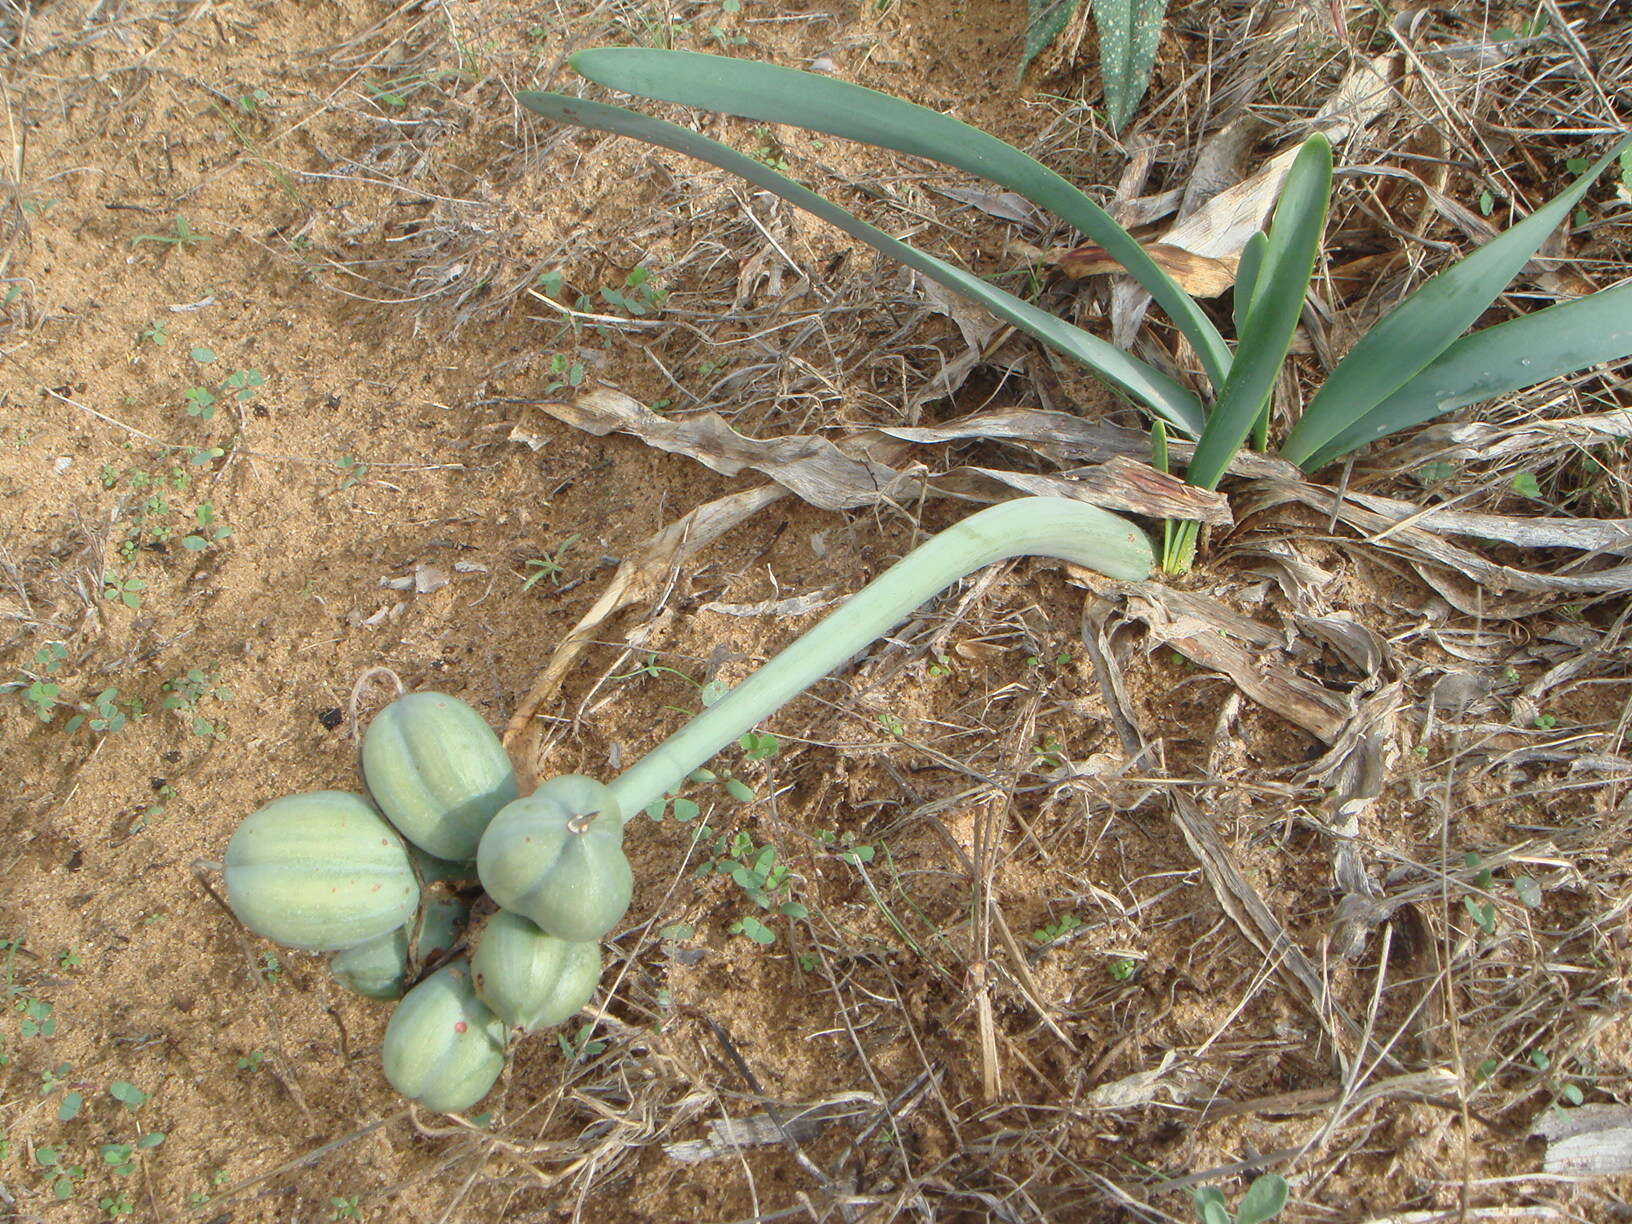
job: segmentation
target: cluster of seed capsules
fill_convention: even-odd
[[[338,981],[368,997],[398,1000],[381,1048],[385,1075],[397,1091],[435,1111],[464,1112],[490,1092],[516,1036],[567,1021],[592,999],[602,971],[600,942],[626,912],[632,892],[632,872],[622,849],[623,819],[605,786],[584,776],[556,777],[520,799],[515,772],[499,739],[473,708],[445,694],[422,692],[401,696],[373,719],[362,740],[361,763],[367,794],[325,790],[280,798],[252,813],[234,832],[225,855],[226,894],[235,914],[256,934],[293,949],[334,953],[330,966]],[[476,879],[498,910],[473,923],[466,899]]]

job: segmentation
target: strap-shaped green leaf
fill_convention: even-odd
[[[1232,314],[1237,336],[1243,336],[1268,242],[1268,235],[1260,231],[1251,236],[1243,247],[1239,260],[1232,296]]]
[[[1061,219],[1105,249],[1153,298],[1191,343],[1215,388],[1222,386],[1230,365],[1230,351],[1204,312],[1109,214],[1059,175],[1011,145],[951,117],[886,94],[826,76],[759,62],[692,52],[627,47],[587,49],[570,56],[571,67],[589,79],[630,94],[723,112],[761,121],[790,124],[932,160],[976,174],[1005,186]]]
[[[1237,336],[1243,336],[1268,242],[1268,235],[1260,231],[1251,236],[1245,245],[1240,256],[1232,299],[1232,314]],[[1252,429],[1252,446],[1259,451],[1266,449],[1270,420],[1270,400],[1266,399]]]
[[[1453,343],[1438,359],[1368,414],[1302,462],[1306,470],[1314,470],[1370,442],[1466,406],[1531,386],[1547,379],[1632,356],[1632,286],[1632,282],[1563,303],[1481,330]]]
[[[1113,131],[1120,132],[1132,115],[1146,92],[1154,65],[1167,0],[1094,0],[1094,14],[1099,40],[1102,82],[1108,118]]]
[[[1462,260],[1440,272],[1373,326],[1328,376],[1283,447],[1282,455],[1301,466],[1354,426],[1439,357],[1491,305],[1598,177],[1632,141],[1632,135],[1622,140],[1563,193]]]
[[[1331,179],[1331,147],[1323,135],[1307,139],[1289,170],[1280,195],[1258,273],[1246,323],[1228,379],[1195,450],[1186,475],[1190,483],[1213,490],[1267,402],[1288,351],[1302,308],[1323,234]]]
[[[525,92],[517,96],[522,105],[547,118],[635,138],[714,164],[774,193],[977,304],[1076,361],[1191,436],[1201,433],[1202,409],[1195,397],[1171,378],[1104,341],[964,271],[898,241],[759,162],[723,144],[676,125],[616,106],[556,94]]]

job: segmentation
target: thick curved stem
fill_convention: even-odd
[[[886,571],[813,628],[647,754],[609,785],[626,821],[679,786],[690,773],[800,693],[903,622],[921,604],[978,569],[997,561],[1033,554],[1066,561],[1124,580],[1147,578],[1154,560],[1145,534],[1128,521],[1084,503],[1058,498],[1022,498],[987,508],[931,538]]]

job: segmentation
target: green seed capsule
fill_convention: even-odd
[[[461,960],[441,969],[410,990],[396,1008],[385,1032],[381,1058],[387,1079],[400,1094],[439,1112],[463,1112],[481,1100],[492,1088],[504,1066],[506,1033],[503,1024],[473,993],[468,962]]]
[[[530,1031],[562,1023],[580,1010],[592,998],[602,972],[601,948],[598,942],[568,942],[546,934],[525,917],[501,910],[490,919],[478,938],[471,962],[475,993],[509,1026]]]

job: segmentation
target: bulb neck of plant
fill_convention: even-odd
[[[931,538],[850,598],[839,608],[625,771],[609,785],[626,821],[676,789],[695,770],[800,693],[903,622],[920,605],[978,569],[998,561],[1023,556],[1040,556],[1070,562],[1121,580],[1142,580],[1151,572],[1152,556],[1149,542],[1134,524],[1095,507],[1062,498],[1022,498],[985,509]]]
[[[1161,560],[1162,572],[1170,576],[1181,576],[1190,572],[1193,565],[1199,541],[1200,523],[1193,520],[1176,520],[1171,523],[1165,539]]]

